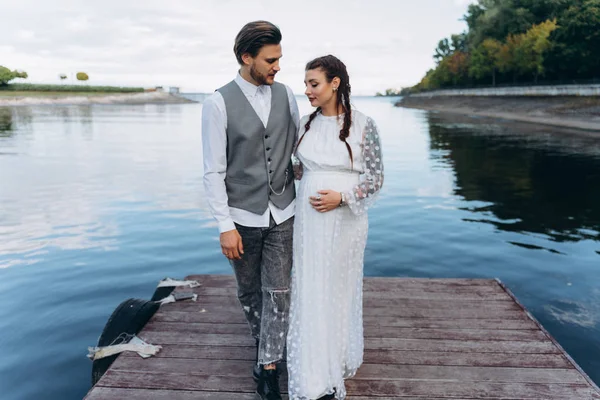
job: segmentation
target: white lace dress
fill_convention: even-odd
[[[312,400],[335,391],[337,399],[344,399],[346,395],[344,379],[352,377],[363,362],[362,281],[363,277],[363,261],[368,229],[367,210],[377,195],[383,182],[383,168],[379,135],[373,120],[353,109],[350,135],[348,139],[353,155],[353,166],[345,144],[338,139],[343,117],[325,117],[320,114],[312,121],[311,126],[298,147],[296,165],[297,177],[301,176],[297,196],[294,230],[294,244],[290,322],[287,343],[290,400]],[[310,206],[309,197],[327,189],[344,192],[349,205],[324,213],[317,212]],[[299,137],[303,135],[308,116],[304,116],[300,123]]]

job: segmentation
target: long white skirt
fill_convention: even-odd
[[[367,215],[355,216],[347,206],[324,213],[319,213],[311,207],[308,198],[317,194],[319,190],[331,189],[338,191],[348,191],[358,184],[358,174],[332,171],[305,171],[300,183],[296,203],[296,215],[294,229],[294,244],[290,322],[287,340],[289,383],[289,400],[312,400],[335,391],[337,399],[344,399],[346,395],[344,379],[352,377],[362,363],[364,346],[363,333],[362,302],[363,263],[368,227]]]

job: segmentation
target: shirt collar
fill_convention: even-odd
[[[235,81],[238,85],[244,94],[251,97],[255,97],[259,93],[267,93],[268,87],[265,85],[257,86],[247,81],[241,76],[239,71],[235,78]]]

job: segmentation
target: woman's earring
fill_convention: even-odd
[[[333,87],[333,90],[334,92],[337,91],[337,87]]]

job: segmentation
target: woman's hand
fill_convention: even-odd
[[[331,190],[322,190],[317,192],[317,196],[313,196],[309,197],[309,201],[314,209],[319,212],[327,212],[332,210],[338,207],[342,200],[341,193]]]

